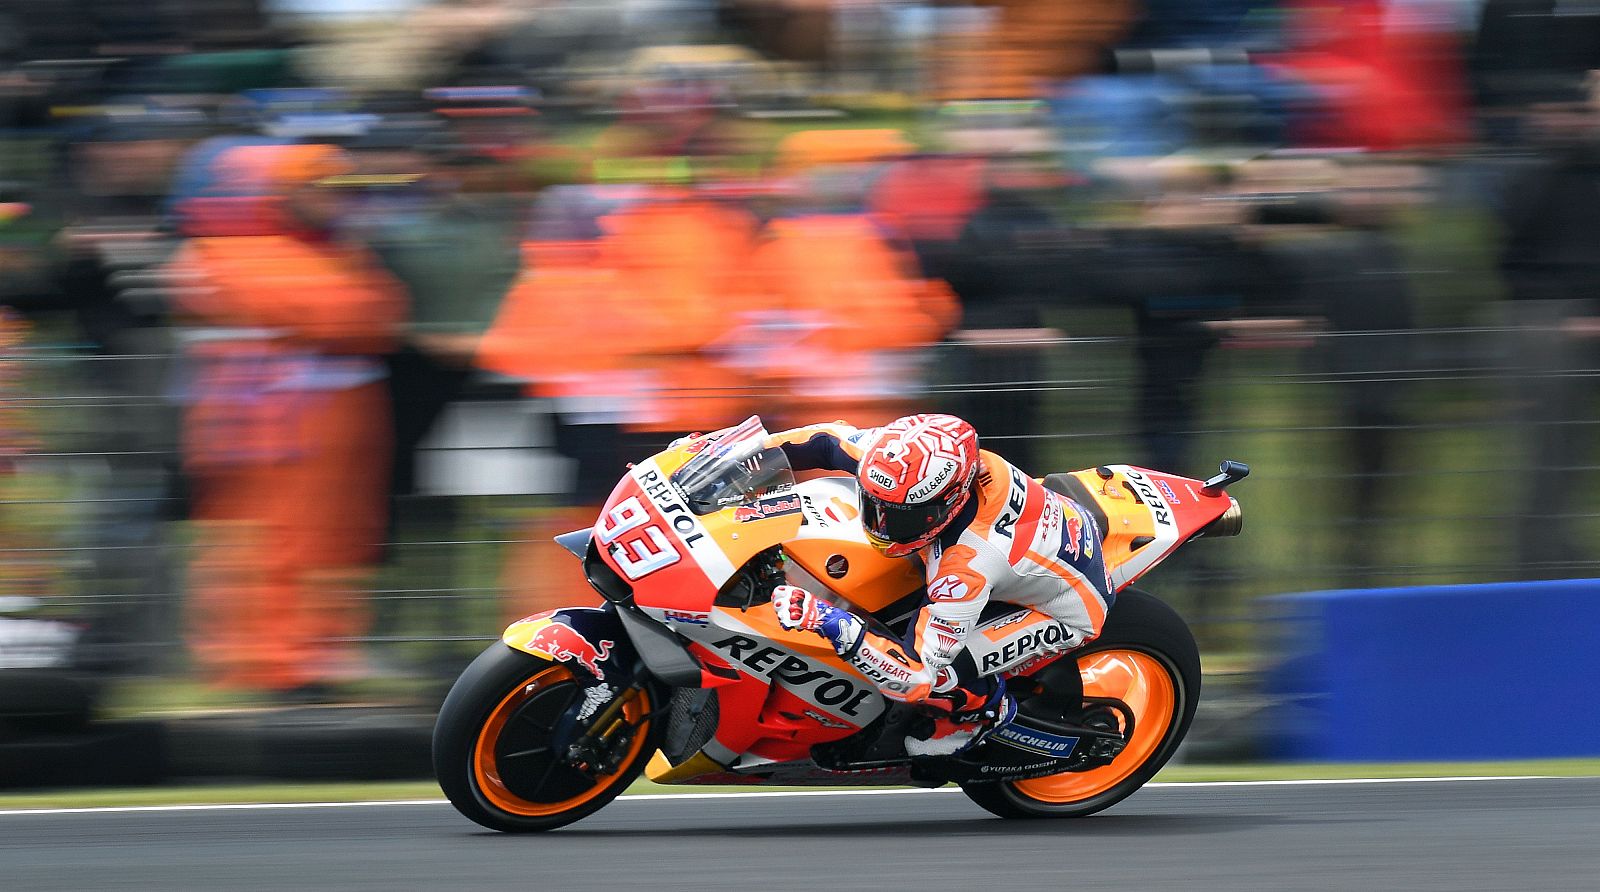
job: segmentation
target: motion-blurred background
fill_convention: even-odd
[[[455,673],[510,619],[595,598],[551,535],[587,525],[625,465],[680,435],[761,414],[771,428],[841,418],[864,427],[915,409],[963,414],[991,448],[1038,474],[1122,461],[1204,478],[1222,457],[1249,461],[1243,538],[1189,547],[1148,580],[1193,623],[1207,655],[1209,701],[1189,757],[1327,756],[1306,713],[1339,682],[1279,668],[1327,647],[1302,623],[1306,600],[1263,597],[1331,589],[1378,590],[1362,603],[1415,604],[1413,587],[1600,576],[1595,373],[1600,334],[1600,4],[1551,0],[988,0],[5,0],[0,3],[0,709],[0,784],[216,775],[388,776],[425,766],[426,714]],[[1489,601],[1478,615],[1445,598],[1410,621],[1356,614],[1348,640],[1420,677],[1461,673],[1448,659],[1502,652],[1514,631],[1560,639],[1587,621],[1561,601],[1547,627],[1521,621],[1551,589],[1449,589]],[[1600,730],[1552,750],[1493,749],[1488,756],[1600,753]],[[1490,618],[1433,661],[1408,648]],[[1478,718],[1514,705],[1477,691]],[[1485,755],[1423,746],[1387,756]]]

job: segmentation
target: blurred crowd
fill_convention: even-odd
[[[1123,396],[1141,464],[1203,476],[1191,434],[1205,426],[1204,368],[1220,347],[1311,344],[1330,388],[1345,476],[1340,516],[1377,513],[1407,410],[1407,382],[1450,360],[1404,334],[1424,327],[1490,325],[1516,379],[1507,409],[1525,429],[1527,479],[1513,546],[1527,575],[1571,575],[1592,554],[1574,523],[1579,495],[1562,481],[1594,454],[1585,437],[1596,314],[1590,287],[1600,283],[1600,4],[1529,0],[973,0],[4,0],[0,23],[0,598],[12,611],[76,586],[82,635],[107,667],[138,667],[178,627],[201,677],[227,687],[314,702],[369,670],[360,643],[374,634],[373,578],[400,526],[455,510],[418,487],[418,452],[462,403],[537,406],[564,467],[554,500],[509,538],[500,619],[573,600],[585,585],[548,536],[587,525],[624,466],[687,431],[714,429],[759,411],[771,428],[841,417],[864,427],[925,406],[964,414],[1008,459],[1047,474],[1052,439],[1075,429],[1051,366],[1062,338],[1110,331],[1129,338],[1134,374]],[[0,650],[16,665],[55,640],[0,614]],[[71,354],[81,401],[39,409],[65,387],[51,359]],[[1353,520],[1338,545],[1356,567],[1376,535]],[[1489,221],[1476,241],[1456,233],[1462,207]],[[64,538],[56,514],[78,501],[93,505]],[[42,432],[76,430],[65,449]]]

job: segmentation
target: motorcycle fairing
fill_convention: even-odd
[[[807,759],[791,763],[776,763],[762,767],[761,773],[742,773],[724,770],[709,760],[689,767],[703,770],[681,776],[651,773],[658,763],[652,762],[646,774],[655,782],[691,785],[731,785],[844,786],[885,786],[906,785],[913,782],[910,765],[876,766],[858,770],[838,771],[824,768]]]
[[[1106,517],[1102,546],[1109,579],[1118,592],[1146,573],[1229,509],[1234,501],[1222,491],[1207,495],[1202,481],[1129,465],[1103,465],[1108,477],[1101,477],[1102,469],[1089,469],[1070,473],[1089,491],[1097,507]]]
[[[734,521],[732,508],[701,517],[695,514],[670,480],[671,473],[693,456],[680,446],[637,464],[612,492],[594,529],[594,541],[605,562],[633,586],[634,603],[643,608],[701,613],[708,611],[718,590],[754,555],[775,543],[791,538],[801,527],[801,514],[793,513]]]
[[[503,633],[502,641],[514,649],[576,667],[582,677],[617,685],[630,683],[636,656],[632,643],[614,611],[606,608],[563,608],[528,616],[510,625]]]
[[[858,519],[857,492],[853,477],[819,477],[797,485],[803,506],[804,523],[794,537],[784,543],[784,553],[795,566],[790,568],[790,582],[817,593],[832,592],[836,603],[842,599],[859,611],[875,613],[921,589],[925,581],[919,561],[887,557],[871,546]],[[795,568],[804,572],[804,577],[794,572]]]
[[[705,626],[678,629],[693,642],[689,649],[706,663],[734,668],[739,676],[714,688],[720,717],[712,737],[700,750],[675,766],[660,758],[646,770],[658,782],[686,782],[708,773],[764,771],[773,765],[808,762],[811,747],[852,735],[878,717],[888,705],[874,684],[845,663],[824,640],[814,634],[785,631],[769,611],[716,607]]]
[[[700,643],[745,674],[757,676],[789,692],[832,717],[859,727],[866,724],[883,711],[884,704],[876,686],[837,655],[825,639],[813,633],[784,630],[770,610],[742,611],[730,608],[715,609],[712,624],[694,636]]]

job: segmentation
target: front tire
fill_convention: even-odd
[[[1123,751],[1109,765],[1083,772],[1069,772],[1028,780],[962,785],[967,796],[990,813],[1009,818],[1086,817],[1118,803],[1151,779],[1170,759],[1192,724],[1200,692],[1201,672],[1197,645],[1188,627],[1171,607],[1143,591],[1128,589],[1119,594],[1100,637],[1073,655],[1084,678],[1086,696],[1110,696],[1124,701],[1135,712],[1134,732]]]
[[[433,734],[433,760],[437,780],[449,800],[463,815],[488,828],[506,832],[536,832],[557,828],[592,814],[618,796],[640,773],[657,745],[657,725],[649,717],[655,704],[649,687],[635,690],[622,708],[618,733],[632,733],[614,770],[594,775],[565,763],[564,750],[580,732],[573,719],[584,698],[576,676],[566,666],[496,643],[485,651],[463,672],[442,704]]]

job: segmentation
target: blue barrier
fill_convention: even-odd
[[[1327,761],[1419,761],[1600,756],[1600,578],[1566,581],[1317,592],[1267,598],[1280,637],[1281,658],[1266,677],[1266,690],[1274,705],[1267,714],[1265,750],[1276,758]]]

